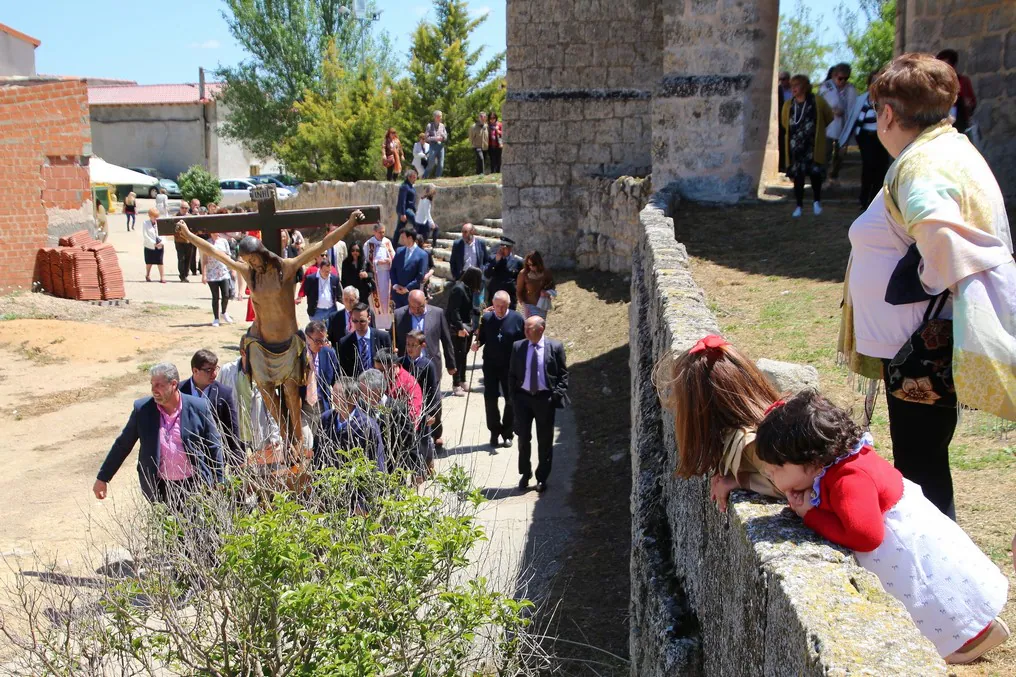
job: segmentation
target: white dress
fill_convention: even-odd
[[[963,530],[928,501],[918,485],[903,478],[904,490],[901,500],[884,515],[885,535],[882,544],[872,552],[855,552],[858,564],[878,576],[885,590],[905,606],[921,633],[933,642],[942,657],[952,654],[980,632],[999,615],[1007,600],[1008,579],[971,540]]]
[[[379,329],[389,330],[393,321],[393,311],[391,307],[391,279],[390,275],[393,256],[391,241],[386,238],[379,242],[376,237],[372,237],[366,241],[363,249],[365,254],[373,265],[375,289],[371,296],[371,305],[375,315],[375,326]]]

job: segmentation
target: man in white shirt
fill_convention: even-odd
[[[327,323],[328,320],[336,310],[337,301],[340,297],[340,289],[338,277],[334,275],[330,263],[326,258],[320,263],[317,273],[308,277],[304,285],[308,306],[308,315],[310,319]]]
[[[843,152],[839,139],[844,126],[846,117],[853,109],[857,96],[856,90],[849,82],[851,71],[850,64],[840,63],[832,68],[832,77],[821,85],[819,92],[829,105],[833,112],[835,119],[826,127],[827,144],[829,159],[829,177],[831,181],[837,179],[842,163]]]

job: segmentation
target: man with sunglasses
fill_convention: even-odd
[[[353,307],[351,313],[351,321],[354,330],[343,338],[339,345],[338,351],[339,364],[342,375],[356,378],[364,371],[373,368],[375,358],[379,351],[383,349],[392,350],[391,336],[386,331],[370,326],[370,316],[367,304],[360,302]]]
[[[180,384],[179,389],[180,393],[209,400],[215,421],[219,430],[227,460],[232,465],[242,464],[243,456],[239,442],[238,419],[234,392],[229,386],[216,380],[219,371],[217,355],[209,350],[201,349],[194,354],[191,360],[192,376]]]
[[[851,71],[850,64],[841,63],[833,66],[831,78],[821,85],[819,93],[829,105],[833,112],[834,118],[826,129],[829,175],[830,181],[837,180],[842,163],[843,149],[846,144],[841,147],[839,140],[845,121],[846,116],[852,111],[857,98],[857,91],[849,82]]]

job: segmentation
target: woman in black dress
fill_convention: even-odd
[[[342,263],[341,278],[346,286],[353,286],[358,289],[360,301],[366,303],[372,291],[372,279],[366,268],[361,248],[357,242],[350,246],[347,256]]]
[[[787,132],[785,136],[787,165],[786,175],[793,180],[796,208],[792,215],[795,219],[801,216],[803,204],[805,180],[810,179],[814,197],[813,210],[815,215],[821,214],[821,195],[822,183],[825,177],[826,139],[825,130],[833,118],[832,110],[823,98],[813,94],[809,79],[803,75],[795,75],[791,80],[792,97],[783,104],[781,117]]]
[[[463,396],[468,388],[466,374],[466,360],[472,332],[474,312],[473,297],[480,290],[483,280],[482,273],[479,268],[472,266],[465,270],[450,290],[447,307],[447,318],[451,330],[456,372],[453,376],[454,395]]]

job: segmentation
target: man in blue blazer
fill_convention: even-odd
[[[332,388],[339,375],[338,357],[334,349],[328,345],[326,325],[320,321],[312,321],[306,326],[305,333],[307,346],[315,371],[317,385],[319,408],[320,413],[324,414],[332,408]]]
[[[408,227],[402,233],[400,242],[403,246],[399,247],[393,259],[391,269],[392,297],[396,308],[406,307],[408,303],[408,293],[416,289],[422,289],[423,279],[428,269],[428,257],[425,251],[416,244],[416,233],[414,228]]]
[[[346,335],[342,340],[337,351],[341,375],[357,378],[363,371],[373,368],[375,356],[383,349],[391,350],[392,344],[390,335],[385,331],[371,327],[369,311],[367,304],[360,302],[352,308],[351,315],[354,331]]]
[[[454,242],[451,250],[450,265],[453,281],[457,281],[468,267],[473,266],[483,270],[490,258],[486,245],[475,236],[475,227],[470,223],[465,223],[461,231],[461,237]]]
[[[408,227],[415,227],[415,218],[417,207],[417,195],[414,185],[417,179],[417,175],[416,171],[411,169],[407,172],[406,177],[399,190],[396,208],[397,218],[394,234],[396,241],[400,241],[400,231]]]
[[[181,394],[179,390],[179,374],[175,366],[169,363],[159,363],[150,370],[152,396],[135,401],[129,420],[111,448],[99,471],[93,487],[94,496],[102,501],[107,495],[108,485],[140,439],[140,450],[137,467],[142,491],[148,500],[172,505],[184,494],[194,491],[202,486],[211,487],[223,481],[223,450],[209,400]]]
[[[327,321],[331,315],[335,313],[337,304],[341,302],[341,288],[339,276],[332,268],[331,264],[326,257],[320,264],[316,274],[310,275],[304,280],[304,289],[307,301],[307,307],[308,317],[313,320]]]
[[[237,466],[241,465],[245,459],[239,440],[238,418],[234,392],[229,386],[216,380],[218,373],[218,356],[208,349],[200,349],[191,359],[192,376],[180,384],[179,390],[181,394],[208,399],[212,406],[213,414],[223,440],[224,452],[230,465]]]

